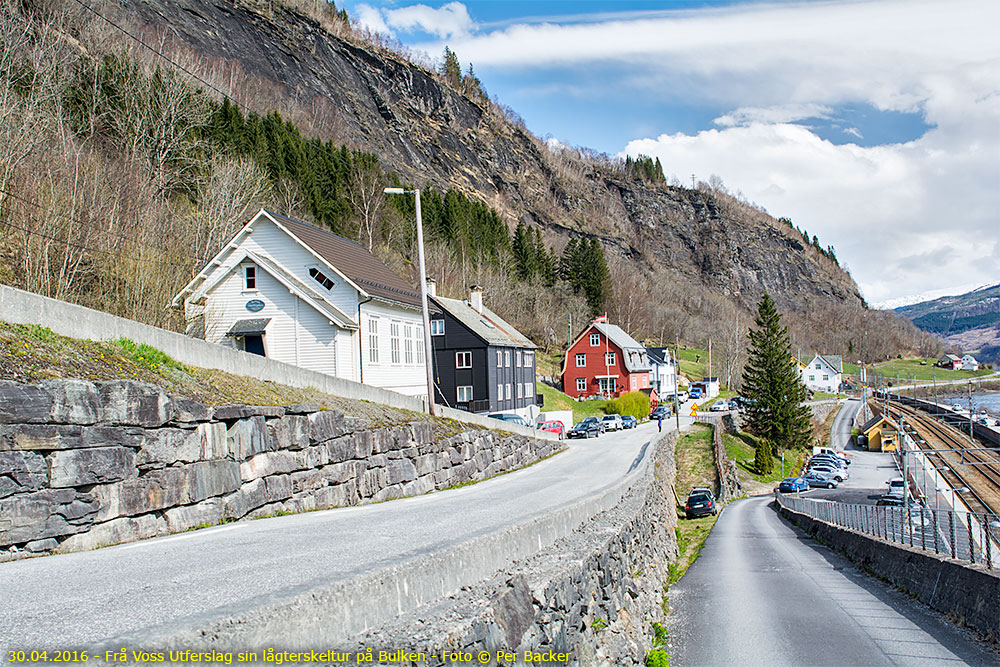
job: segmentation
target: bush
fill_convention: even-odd
[[[649,404],[649,397],[645,394],[641,392],[630,392],[608,402],[606,409],[607,414],[632,415],[638,419],[642,419],[648,415],[650,411]]]
[[[669,667],[670,664],[669,659],[669,655],[662,649],[653,649],[647,653],[645,663],[647,667]]]
[[[755,450],[754,462],[753,465],[758,474],[769,474],[773,469],[773,460],[774,446],[769,440],[762,438],[758,440]]]

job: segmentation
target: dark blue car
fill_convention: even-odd
[[[779,485],[779,492],[786,493],[795,493],[805,491],[809,489],[809,484],[807,480],[801,477],[790,477],[790,478],[783,479]]]
[[[623,428],[628,429],[637,427],[637,420],[634,416],[630,415],[622,415]]]

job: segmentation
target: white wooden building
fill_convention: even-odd
[[[803,368],[799,368],[802,381],[810,390],[834,394],[838,393],[842,380],[843,365],[841,355],[817,355]]]
[[[261,209],[173,300],[172,307],[184,307],[190,335],[308,369],[410,395],[425,394],[424,343],[419,292],[405,282],[362,245],[313,226]]]
[[[969,354],[964,354],[961,359],[961,369],[971,371],[979,371],[979,362],[973,355]]]

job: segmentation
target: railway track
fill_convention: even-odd
[[[951,426],[939,422],[932,416],[912,407],[889,401],[886,407],[888,414],[894,419],[904,418],[904,423],[912,429],[911,437],[922,450],[954,450],[954,453],[943,451],[933,451],[925,454],[954,489],[967,488],[969,492],[957,492],[972,512],[1000,515],[1000,454],[994,450],[979,448],[968,437]]]

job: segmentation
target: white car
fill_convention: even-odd
[[[601,420],[606,431],[622,430],[624,426],[621,416],[617,414],[612,414],[606,415]]]
[[[710,408],[710,411],[714,412],[729,411],[730,407],[727,401],[720,399],[715,402]]]

